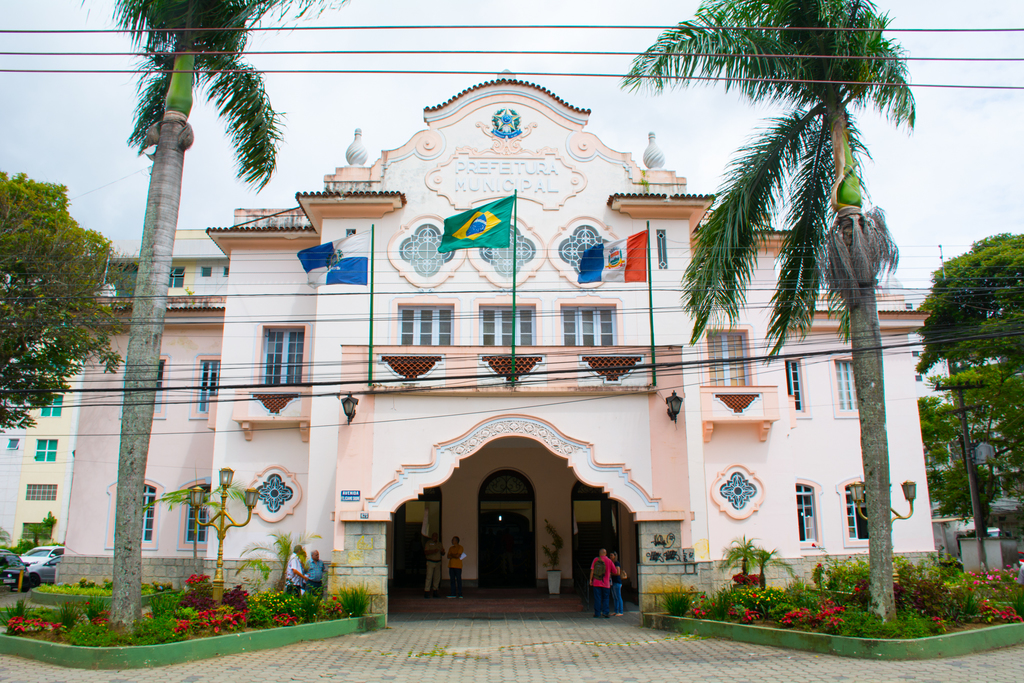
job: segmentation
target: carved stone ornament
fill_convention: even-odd
[[[719,509],[727,515],[737,520],[746,519],[759,509],[764,500],[765,494],[765,488],[763,483],[757,475],[742,465],[734,464],[717,474],[710,488],[710,496]]]
[[[283,467],[274,465],[266,469],[255,477],[250,486],[258,491],[259,497],[253,513],[268,523],[276,523],[293,513],[302,499],[302,490],[296,475]]]

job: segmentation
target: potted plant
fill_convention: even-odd
[[[563,540],[553,525],[545,518],[545,527],[547,532],[551,538],[551,545],[542,547],[546,560],[543,564],[548,570],[547,575],[549,594],[556,595],[560,593],[561,583],[561,572],[558,568],[560,564],[560,552],[564,544]]]

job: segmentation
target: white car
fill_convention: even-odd
[[[47,561],[55,557],[63,556],[65,548],[62,546],[52,546],[40,546],[33,549],[22,555],[21,556],[21,561],[30,566]]]

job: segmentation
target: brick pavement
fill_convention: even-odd
[[[663,632],[640,629],[635,613],[618,618],[596,620],[587,615],[492,614],[487,618],[433,618],[423,614],[394,616],[389,629],[265,651],[146,670],[114,671],[69,670],[11,657],[0,657],[0,683],[95,683],[170,683],[318,681],[362,681],[408,683],[447,683],[453,681],[514,681],[518,683],[629,682],[690,680],[727,683],[793,681],[808,683],[844,681],[987,682],[1024,680],[1024,646],[962,658],[890,663],[848,659],[714,640],[696,640]]]

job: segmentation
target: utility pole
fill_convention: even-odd
[[[970,389],[980,389],[984,386],[976,383],[966,385],[955,385],[935,386],[939,390],[957,392],[959,408],[949,411],[960,416],[963,445],[963,457],[968,476],[975,530],[975,534],[978,557],[983,571],[987,571],[988,566],[983,539],[987,533],[980,496],[975,460],[971,447],[971,443],[967,419],[968,412],[982,408],[980,405],[964,406],[964,391]]]

